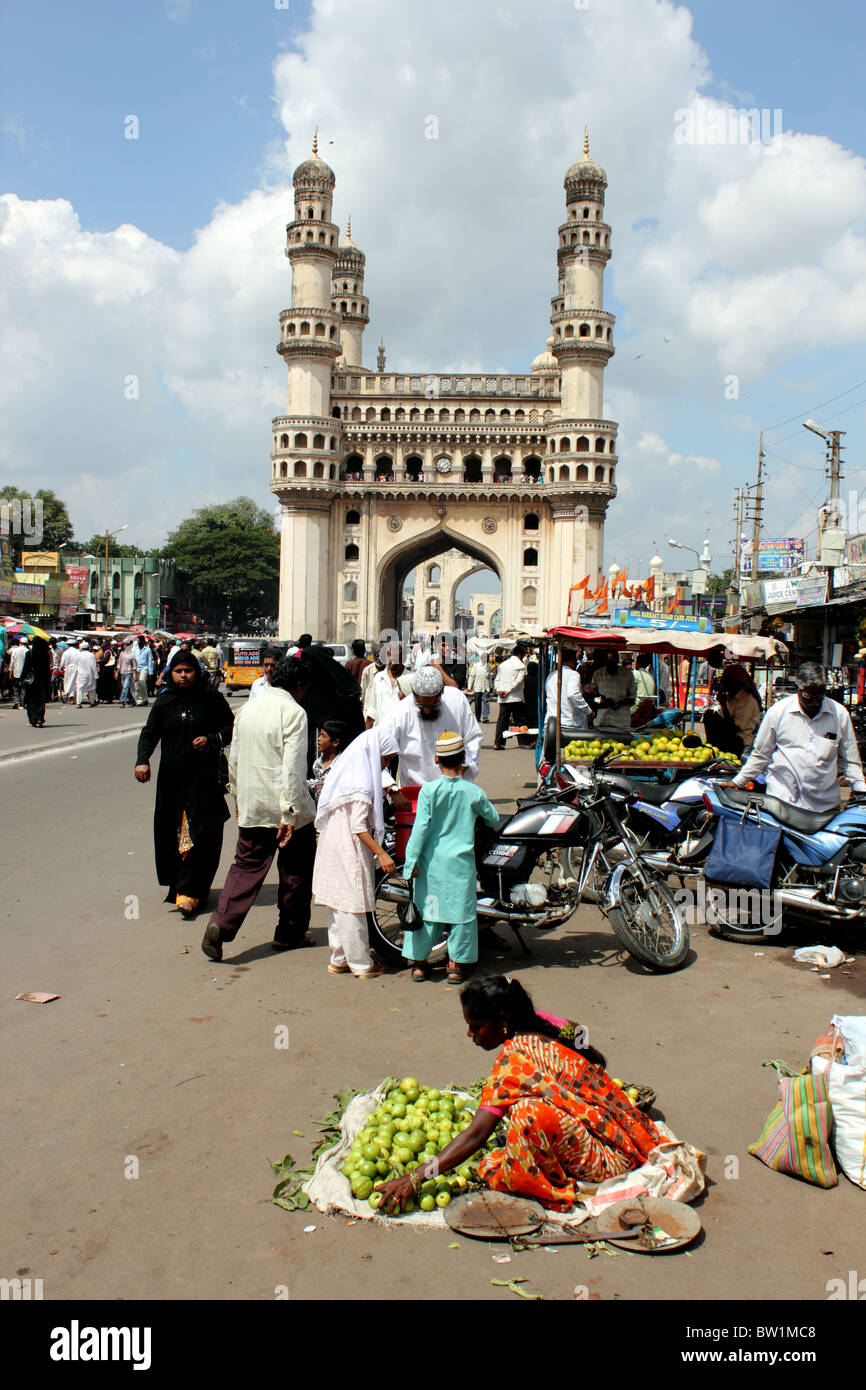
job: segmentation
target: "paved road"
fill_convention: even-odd
[[[367,1088],[387,1074],[412,1073],[431,1085],[480,1076],[488,1059],[466,1039],[456,991],[442,983],[413,985],[404,973],[367,983],[327,975],[323,912],[314,916],[317,949],[275,956],[268,947],[275,920],[275,885],[269,882],[226,962],[214,966],[199,952],[202,924],[187,924],[165,904],[154,881],[151,830],[153,788],[133,781],[133,740],[118,739],[0,766],[4,810],[1,1040],[4,1161],[0,1208],[0,1276],[24,1269],[44,1282],[45,1299],[272,1299],[277,1285],[288,1285],[291,1298],[511,1299],[489,1281],[503,1274],[486,1245],[465,1243],[455,1252],[444,1233],[402,1233],[334,1218],[286,1213],[270,1204],[271,1160],[289,1151],[306,1160],[332,1093],[347,1084]],[[864,963],[828,981],[790,963],[790,946],[740,947],[697,934],[692,965],[672,977],[648,975],[618,953],[611,930],[591,907],[564,928],[537,941],[532,959],[487,960],[486,965],[518,974],[539,1005],[586,1022],[615,1074],[654,1085],[667,1123],[709,1155],[709,1190],[699,1208],[707,1236],[688,1256],[589,1258],[584,1250],[517,1254],[510,1266],[547,1298],[570,1299],[579,1283],[602,1299],[824,1299],[827,1280],[862,1266],[862,1193],[846,1182],[828,1193],[769,1172],[745,1152],[775,1100],[775,1079],[761,1059],[781,1057],[800,1065],[833,1012],[864,1013]],[[532,780],[531,753],[484,753],[482,781],[503,807]],[[14,1000],[29,989],[57,992],[60,1000],[42,1007]],[[289,1024],[290,1049],[275,1049],[275,1026]],[[228,834],[218,884],[232,859]],[[140,1177],[126,1178],[137,1158]]]

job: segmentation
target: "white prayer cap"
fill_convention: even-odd
[[[440,695],[444,687],[444,679],[440,670],[435,667],[428,665],[416,672],[412,679],[412,690],[415,695],[426,697]]]

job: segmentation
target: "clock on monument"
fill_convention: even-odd
[[[435,460],[435,467],[438,473],[446,476],[452,469],[452,463],[449,457],[443,456]]]

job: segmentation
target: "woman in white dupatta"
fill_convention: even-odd
[[[375,963],[370,955],[367,916],[374,906],[374,860],[387,873],[395,872],[395,863],[382,847],[384,824],[381,751],[379,731],[375,728],[356,737],[335,760],[322,788],[315,823],[319,838],[312,884],[315,902],[329,909],[328,933],[330,952],[329,974],[351,973],[359,978],[372,978],[384,972],[385,966]]]

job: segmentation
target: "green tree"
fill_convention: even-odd
[[[73,528],[66,504],[60,500],[52,490],[40,489],[34,492],[19,489],[11,485],[6,485],[0,491],[0,501],[9,501],[31,499],[42,503],[41,537],[38,541],[25,535],[11,536],[13,547],[18,558],[22,549],[55,550],[73,537]]]
[[[275,612],[278,598],[280,542],[271,514],[246,497],[239,497],[229,502],[200,508],[168,535],[162,556],[175,559],[179,585],[206,600],[239,625],[261,616],[270,616]]]
[[[109,537],[109,557],[136,558],[150,553],[135,545],[125,544],[118,544],[116,540]],[[81,552],[104,558],[105,550],[105,534],[96,533],[86,541],[80,543]]]
[[[733,572],[732,568],[726,568],[721,575],[713,574],[709,574],[707,585],[707,593],[715,595],[721,595],[726,594],[731,582]]]

